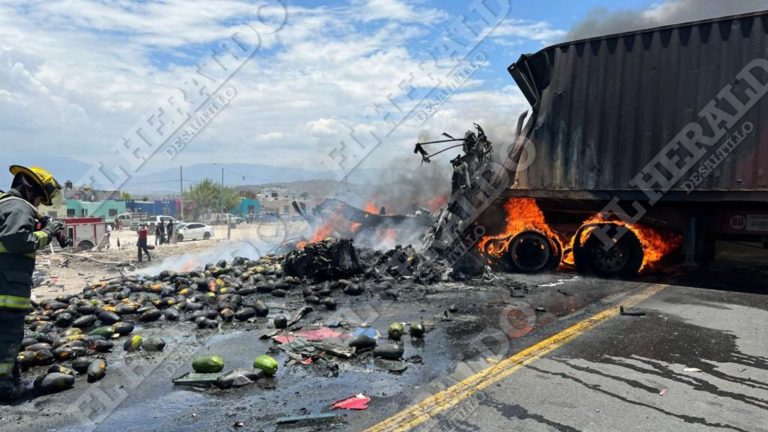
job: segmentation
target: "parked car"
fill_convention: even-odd
[[[178,226],[177,233],[177,241],[192,240],[204,239],[207,240],[213,236],[213,229],[211,226],[200,223],[194,223],[181,224]]]
[[[116,216],[112,219],[109,219],[105,221],[112,229],[116,229],[118,225],[125,228],[132,227],[135,222],[131,213],[121,213]]]

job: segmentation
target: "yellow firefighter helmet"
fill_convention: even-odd
[[[30,178],[33,182],[39,186],[44,195],[43,196],[42,204],[50,206],[54,198],[62,188],[58,181],[45,169],[38,167],[26,167],[18,165],[12,165],[9,169],[10,173],[14,176],[18,174],[24,174]]]

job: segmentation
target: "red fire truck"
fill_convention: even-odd
[[[106,242],[107,224],[101,217],[75,217],[73,218],[66,218],[62,219],[67,233],[67,236],[72,239],[72,244],[75,249],[82,250],[88,250],[100,245],[102,242]]]

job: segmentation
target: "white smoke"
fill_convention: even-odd
[[[765,10],[768,9],[768,3],[764,0],[665,0],[652,6],[645,10],[623,10],[611,12],[603,8],[597,8],[592,10],[585,19],[575,25],[565,36],[565,40],[574,40],[661,26]]]
[[[226,242],[208,249],[197,252],[168,257],[158,261],[153,265],[136,270],[133,274],[141,276],[148,276],[155,275],[164,270],[179,272],[184,272],[203,269],[206,264],[215,263],[223,259],[229,263],[236,257],[241,257],[253,260],[274,252],[278,243],[261,239],[251,239],[239,241]]]

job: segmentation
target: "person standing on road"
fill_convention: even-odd
[[[155,232],[155,247],[159,244],[164,244],[165,242],[165,237],[164,232],[165,232],[162,221],[160,223],[156,225]]]
[[[147,243],[148,233],[148,228],[146,224],[142,224],[139,228],[138,233],[138,240],[137,244],[138,248],[138,262],[142,262],[142,251],[147,254],[148,261],[151,261],[151,256],[149,252]]]
[[[111,238],[112,228],[110,224],[107,224],[105,229],[106,231],[105,235],[106,239],[106,249],[109,250],[111,245],[111,241],[110,243]]]
[[[41,229],[36,231],[38,222],[43,219],[36,208],[41,204],[49,205],[62,188],[52,175],[42,168],[13,165],[9,170],[14,177],[10,191],[0,194],[0,401],[9,401],[22,396],[24,392],[17,357],[24,334],[25,315],[31,309],[30,298],[33,285],[32,276],[34,271],[36,250],[43,250],[64,227],[60,221],[53,220]]]
[[[166,233],[167,243],[170,243],[174,242],[174,235],[173,228],[174,230],[174,225],[172,220],[169,220],[167,225],[166,228]]]

